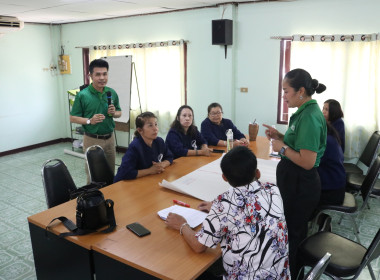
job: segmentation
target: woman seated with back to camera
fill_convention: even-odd
[[[227,146],[227,141],[226,133],[228,129],[232,129],[234,140],[234,146],[247,146],[248,142],[244,135],[238,130],[231,120],[223,118],[223,113],[222,106],[218,103],[211,103],[208,107],[208,117],[202,122],[201,127],[201,132],[203,136],[207,141],[209,145],[218,146]]]
[[[193,109],[187,105],[183,105],[178,109],[177,113],[176,118],[171,125],[171,128],[168,133],[166,139],[166,145],[174,155],[174,158],[177,158],[185,156],[201,156],[199,155],[209,156],[212,149],[209,149],[206,141],[198,130],[194,123],[194,116]]]
[[[166,167],[167,167],[173,162],[173,156],[170,150],[168,150],[162,138],[158,137],[158,128],[156,116],[150,112],[145,112],[137,116],[135,123],[136,125],[135,137],[128,147],[127,151],[123,157],[121,164],[114,179],[114,183],[122,180],[133,179],[148,175],[162,173]]]
[[[345,149],[345,130],[343,118],[344,116],[340,103],[336,100],[332,99],[329,99],[324,102],[323,110],[322,111],[327,123],[329,123],[334,127],[338,134],[340,141],[343,153],[344,153]]]
[[[322,157],[318,168],[318,172],[320,177],[321,183],[321,193],[319,205],[340,205],[343,203],[345,195],[346,175],[344,166],[343,162],[344,158],[338,133],[332,125],[327,121],[327,136],[326,149]]]

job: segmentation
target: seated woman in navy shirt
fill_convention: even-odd
[[[163,172],[165,168],[171,164],[173,160],[173,155],[167,148],[162,138],[158,137],[158,128],[156,116],[150,112],[146,112],[138,115],[135,122],[136,126],[135,137],[128,147],[127,151],[123,157],[121,164],[114,179],[114,183],[122,180],[133,179],[152,174],[157,174]]]
[[[344,154],[345,148],[345,132],[344,123],[343,119],[344,115],[339,102],[333,99],[329,99],[325,101],[322,112],[327,122],[331,124],[334,127],[338,134],[343,152]]]
[[[238,146],[242,145],[247,146],[248,142],[244,135],[238,130],[231,120],[223,118],[223,113],[222,106],[217,103],[213,103],[208,106],[208,117],[202,122],[201,127],[201,132],[203,136],[207,141],[208,145],[219,146],[227,146],[227,141],[226,132],[228,129],[232,129],[234,140],[234,146]]]
[[[320,177],[321,183],[321,193],[319,205],[342,205],[345,195],[346,176],[345,169],[343,163],[344,158],[338,133],[333,126],[329,123],[327,123],[327,136],[326,149],[322,157],[318,168],[318,172]]]
[[[173,154],[175,158],[186,156],[196,156],[200,155],[209,156],[212,149],[209,149],[206,141],[198,130],[194,123],[194,115],[193,110],[189,105],[184,105],[179,108],[175,119],[172,124],[165,141],[167,146]]]

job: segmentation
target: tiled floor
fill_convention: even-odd
[[[64,161],[68,168],[77,186],[86,185],[85,164],[83,159],[70,155],[64,153],[64,149],[71,149],[70,143],[62,143],[42,148],[7,156],[0,157],[0,280],[23,280],[36,279],[31,245],[27,221],[27,217],[47,209],[45,199],[41,176],[41,166],[47,159],[58,158]],[[357,221],[360,228],[360,237],[363,244],[368,246],[380,226],[380,200],[370,199],[370,209],[367,209],[357,217]],[[345,218],[339,227],[336,223],[339,218],[334,216],[333,223],[333,232],[339,233],[349,238],[354,239],[354,235],[352,233],[350,221]],[[372,266],[375,271],[375,275],[379,278],[380,270],[380,260],[378,259],[372,262]],[[359,279],[364,280],[371,279],[367,269],[361,275]],[[118,154],[116,163],[120,164],[122,154]]]

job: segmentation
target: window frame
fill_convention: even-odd
[[[85,85],[89,85],[90,84],[89,71],[89,48],[84,48],[82,49],[82,53],[83,71],[83,81]]]
[[[288,107],[286,103],[284,101],[282,97],[282,82],[284,77],[286,73],[290,71],[291,46],[291,40],[287,39],[281,39],[280,46],[280,60],[279,73],[278,96],[277,119],[277,124],[288,124],[289,117],[288,112]]]

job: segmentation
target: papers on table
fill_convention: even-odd
[[[205,201],[211,201],[217,197],[220,194],[228,190],[230,186],[228,183],[223,180],[220,165],[221,158],[216,160],[174,181],[170,182],[164,180],[159,184],[162,186],[178,192],[187,194]]]
[[[261,176],[259,180],[260,182],[265,183],[270,182],[268,183],[276,184],[276,169],[279,162],[280,161],[274,160],[266,160],[257,158],[257,163],[259,171],[260,169]]]
[[[208,201],[212,201],[220,194],[228,190],[230,186],[227,182],[223,180],[220,165],[222,157],[170,183],[164,179],[159,185],[178,192],[187,194],[202,200]],[[260,181],[264,183],[265,182],[276,183],[276,168],[279,161],[257,159],[259,168],[261,172],[261,176]]]
[[[171,206],[171,207],[158,211],[158,215],[165,221],[167,217],[170,212],[175,213],[184,217],[191,228],[193,228],[201,224],[205,219],[207,215],[207,213],[194,209],[186,207],[175,205]]]

